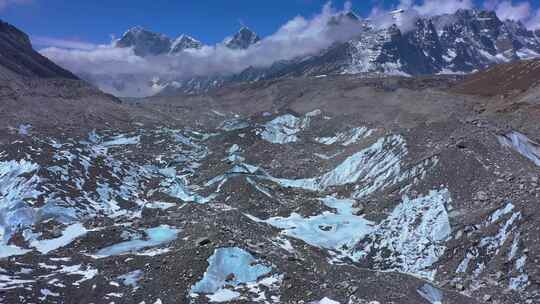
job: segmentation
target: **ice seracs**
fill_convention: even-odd
[[[448,189],[431,190],[427,195],[412,199],[405,196],[402,201],[387,218],[377,225],[372,233],[356,247],[360,258],[372,258],[376,268],[399,271],[413,274],[433,280],[436,271],[432,267],[443,254],[446,248],[445,243],[451,235],[451,228],[447,209],[452,201]]]

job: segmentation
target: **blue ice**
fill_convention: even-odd
[[[162,225],[152,228],[146,229],[145,232],[147,236],[146,240],[137,239],[119,243],[102,249],[97,252],[95,256],[101,257],[105,257],[122,254],[139,250],[150,247],[158,246],[162,244],[170,242],[176,239],[179,230],[170,227],[166,225]]]
[[[330,196],[320,200],[327,206],[336,209],[337,213],[330,212],[326,211],[319,215],[308,217],[304,217],[298,213],[293,213],[288,217],[273,217],[263,221],[251,216],[247,216],[256,221],[268,223],[273,226],[284,230],[283,234],[302,240],[311,245],[329,249],[334,249],[340,251],[348,251],[359,241],[374,230],[374,224],[362,217],[353,215],[354,210],[353,206],[354,200],[346,199],[339,199]]]
[[[271,267],[265,266],[260,264],[256,264],[256,260],[251,254],[240,248],[236,247],[216,249],[214,253],[208,260],[209,265],[202,279],[191,288],[191,293],[202,293],[209,294],[214,293],[226,285],[236,286],[243,283],[255,282],[258,278],[271,272]],[[230,277],[230,281],[226,280]],[[235,275],[232,278],[231,274]]]
[[[144,273],[140,270],[136,270],[125,274],[118,277],[118,279],[122,281],[123,285],[127,286],[131,286],[133,288],[137,288],[138,286],[138,282],[141,280]]]
[[[5,245],[12,235],[16,230],[33,224],[36,217],[35,210],[25,202],[25,199],[36,198],[40,193],[37,189],[39,178],[35,172],[39,169],[39,165],[23,160],[19,161],[12,161],[0,162],[0,245]]]
[[[429,284],[425,284],[416,291],[421,295],[421,296],[432,304],[442,304],[443,297],[443,293],[438,289],[434,287]]]

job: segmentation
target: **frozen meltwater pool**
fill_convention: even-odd
[[[191,293],[196,294],[200,293],[207,294],[213,294],[219,291],[226,285],[236,286],[243,283],[255,282],[261,277],[271,272],[271,267],[266,266],[256,263],[257,261],[249,252],[237,247],[221,248],[216,249],[213,255],[208,258],[209,265],[202,279],[191,288]]]
[[[130,252],[138,251],[145,248],[157,246],[170,242],[176,239],[178,233],[178,229],[172,228],[167,225],[159,225],[161,226],[146,229],[145,232],[147,236],[147,239],[138,239],[122,242],[102,249],[97,252],[96,256],[100,258],[105,257],[122,254]]]
[[[293,213],[288,217],[275,217],[265,220],[261,220],[252,216],[248,215],[248,217],[257,222],[264,222],[278,228],[283,229],[283,234],[302,240],[311,245],[339,251],[348,251],[361,239],[372,232],[374,224],[360,216],[353,215],[355,209],[353,206],[355,200],[347,199],[340,199],[330,196],[320,200],[327,206],[336,209],[336,213],[327,211],[319,215],[308,217],[304,217],[298,213]]]

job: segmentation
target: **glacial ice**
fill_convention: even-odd
[[[215,250],[213,255],[209,257],[208,261],[209,265],[202,279],[195,284],[191,289],[192,294],[204,293],[205,294],[213,294],[227,285],[236,286],[242,283],[247,283],[256,281],[261,277],[271,272],[271,268],[257,263],[257,261],[251,254],[240,248],[236,247],[220,248]]]
[[[77,281],[72,284],[76,286],[85,281],[89,280],[93,278],[98,274],[98,270],[91,267],[91,266],[87,265],[86,267],[81,264],[77,264],[79,265],[74,265],[70,266],[62,265],[60,270],[57,272],[69,275],[75,275],[83,277]]]
[[[218,290],[212,294],[207,294],[206,296],[209,300],[211,302],[217,302],[219,303],[224,302],[228,302],[236,299],[240,297],[241,294],[235,291],[223,288]]]
[[[355,200],[345,199],[339,199],[330,196],[325,198],[321,199],[324,204],[331,208],[335,208],[338,213],[328,212],[323,212],[322,214],[306,218],[296,213],[292,213],[288,218],[278,217],[274,217],[266,220],[262,220],[250,215],[246,215],[254,221],[266,223],[277,228],[283,229],[283,234],[302,240],[311,245],[334,250],[345,253],[351,250],[356,243],[370,233],[373,229],[373,223],[367,220],[362,217],[353,215],[354,208],[352,206]]]
[[[230,119],[232,120],[227,120],[222,123],[219,128],[220,129],[226,131],[232,131],[244,129],[249,127],[249,123],[246,121],[239,119]]]
[[[348,146],[352,144],[356,143],[363,138],[369,137],[374,131],[364,127],[358,127],[345,131],[336,133],[336,135],[331,137],[318,137],[314,140],[325,145],[330,145],[339,144],[343,146]]]
[[[501,145],[512,148],[522,155],[534,162],[538,166],[540,166],[540,144],[532,141],[526,136],[518,132],[512,132],[503,136],[500,135],[497,137]]]
[[[18,134],[21,135],[29,135],[30,131],[32,127],[32,125],[28,124],[22,124],[18,126]]]
[[[0,259],[6,258],[11,256],[22,255],[27,253],[31,251],[29,250],[20,248],[20,247],[13,245],[0,244]]]
[[[310,302],[310,304],[340,304],[340,302],[333,300],[327,297],[324,297],[324,298],[318,301]]]
[[[152,228],[144,229],[147,236],[146,240],[137,239],[119,243],[102,249],[98,251],[95,255],[96,257],[101,258],[110,256],[117,255],[140,250],[145,248],[157,246],[170,242],[176,239],[178,230],[167,225],[162,225]]]
[[[297,179],[294,180],[281,178],[269,177],[269,179],[285,187],[301,188],[314,191],[321,191],[333,186],[339,186],[359,182],[369,183],[371,181],[381,179],[380,185],[383,179],[399,176],[401,167],[400,161],[407,153],[403,137],[396,135],[381,138],[369,147],[354,154],[346,159],[334,169],[321,176],[313,178]]]
[[[404,197],[402,201],[385,220],[378,224],[374,231],[367,239],[362,241],[364,247],[359,249],[359,258],[365,257],[370,251],[374,256],[374,261],[386,270],[394,270],[418,275],[432,280],[435,273],[430,268],[446,250],[445,243],[451,235],[451,228],[446,208],[451,201],[448,189],[441,190],[431,190],[427,196],[411,199]]]
[[[210,201],[214,198],[214,194],[207,197],[202,196],[194,192],[188,184],[187,180],[182,176],[177,175],[175,168],[169,167],[168,168],[159,169],[160,174],[166,177],[160,184],[164,192],[172,197],[177,198],[185,202],[192,202],[202,204],[208,203]]]
[[[307,116],[304,118],[298,118],[291,114],[285,114],[277,117],[263,125],[264,128],[260,135],[262,139],[272,143],[279,144],[283,144],[295,142],[299,139],[297,135],[299,133],[305,128],[309,126],[310,119],[308,118],[311,116]]]
[[[29,244],[43,254],[46,254],[57,249],[65,246],[69,244],[77,238],[86,234],[87,230],[81,223],[76,223],[69,226],[63,231],[62,236],[53,239],[39,240],[34,240]]]
[[[25,199],[37,198],[40,193],[37,189],[39,181],[39,177],[34,173],[40,168],[37,164],[24,160],[18,161],[8,161],[0,162],[0,249],[2,249],[0,256],[5,257],[12,255],[24,254],[26,251],[14,246],[8,246],[7,243],[16,230],[22,228],[32,225],[36,218],[36,213],[34,209],[25,202]]]
[[[429,284],[426,283],[417,290],[417,291],[421,296],[432,304],[442,304],[443,297],[443,293],[438,289]]]
[[[478,244],[468,249],[467,253],[456,269],[456,272],[465,273],[472,269],[472,274],[476,277],[480,276],[484,271],[487,263],[493,260],[500,252],[511,235],[513,234],[513,241],[508,252],[508,262],[514,262],[518,276],[510,278],[510,288],[518,290],[525,288],[528,284],[528,277],[523,268],[519,264],[520,259],[514,260],[518,253],[518,245],[520,233],[517,229],[518,222],[522,217],[521,212],[515,210],[515,206],[510,202],[503,207],[496,210],[489,216],[487,220],[479,225],[480,229],[492,229],[493,226],[497,227],[495,235],[488,235],[483,237]],[[480,256],[479,252],[484,253]]]
[[[129,286],[135,289],[138,287],[138,282],[141,280],[144,273],[140,270],[137,270],[130,272],[123,275],[117,277],[121,282],[122,280],[122,284],[126,286]]]
[[[140,143],[140,136],[129,137],[125,137],[125,135],[118,135],[109,140],[102,143],[101,144],[102,146],[107,147],[115,146],[120,145],[132,145]]]

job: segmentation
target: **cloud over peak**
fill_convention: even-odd
[[[226,75],[239,72],[249,67],[264,67],[281,60],[288,60],[317,53],[335,43],[350,40],[365,30],[362,24],[344,16],[352,10],[351,2],[347,2],[341,10],[327,3],[318,14],[310,18],[297,16],[285,23],[274,33],[262,39],[247,49],[232,49],[221,43],[210,46],[206,45],[196,49],[188,49],[173,55],[164,55],[140,57],[136,55],[132,48],[119,48],[114,46],[114,41],[108,45],[94,45],[76,41],[38,37],[33,41],[52,46],[40,51],[46,56],[62,66],[81,76],[94,80],[103,89],[119,96],[144,96],[156,93],[149,84],[151,79],[170,80],[181,80],[197,76]],[[388,10],[377,5],[373,8],[369,17],[375,27],[386,28],[396,23],[403,32],[413,28],[415,20],[421,16],[432,16],[453,13],[460,9],[470,9],[475,7],[472,0],[403,0]],[[527,2],[516,2],[493,0],[487,0],[483,7],[495,10],[501,19],[511,19],[520,21],[532,28],[540,25],[540,11],[535,12]],[[113,85],[118,83],[117,79],[125,79],[130,78],[130,87]],[[340,26],[335,26],[337,19]]]

